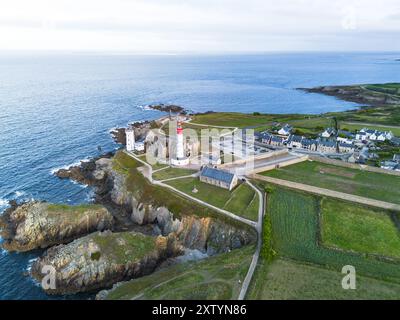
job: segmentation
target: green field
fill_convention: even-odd
[[[304,262],[320,265],[333,270],[339,270],[346,265],[350,265],[354,266],[360,275],[369,276],[385,280],[390,280],[400,283],[400,264],[394,262],[384,261],[379,259],[374,256],[358,253],[336,250],[324,247],[320,245],[319,215],[321,204],[321,198],[312,195],[274,186],[270,187],[273,191],[268,194],[267,209],[271,220],[272,228],[272,242],[274,250],[281,256]]]
[[[195,173],[197,171],[193,170],[180,168],[169,167],[167,168],[153,173],[153,178],[156,180],[162,180],[179,177],[191,175]]]
[[[238,249],[228,253],[208,258],[202,261],[179,264],[158,271],[150,275],[123,283],[109,292],[105,299],[121,300],[144,299],[153,300],[157,299],[196,300],[226,300],[237,299],[241,288],[241,284],[246,276],[255,247],[250,246],[244,248]]]
[[[301,183],[342,192],[393,203],[400,204],[400,176],[396,176],[387,174],[383,174],[325,164],[314,161],[307,161],[297,164],[263,173],[263,175],[272,177]]]
[[[260,127],[270,127],[275,122],[285,123],[293,121],[300,121],[314,119],[319,122],[320,116],[311,115],[293,114],[257,114],[259,115],[241,113],[229,112],[220,112],[216,113],[199,114],[194,116],[192,123],[204,124],[214,126],[218,126],[235,127],[242,128],[251,127],[255,128]]]
[[[258,214],[258,197],[255,191],[251,187],[244,183],[240,184],[238,187],[231,191],[215,186],[201,182],[198,178],[184,178],[177,180],[173,180],[166,183],[190,195],[213,205],[219,208],[224,209],[243,217],[253,220],[257,220]],[[192,192],[196,187],[197,193]]]
[[[376,210],[363,206],[330,199],[323,199],[322,202],[321,222],[322,240],[323,245],[326,246],[363,253],[376,254],[382,256],[400,258],[400,234],[395,224],[392,220],[389,212],[381,210]]]
[[[259,265],[257,269],[253,280],[252,285],[249,289],[247,299],[258,300],[320,300],[355,300],[359,299],[364,300],[380,299],[387,300],[396,300],[400,299],[400,285],[368,277],[357,275],[356,290],[344,290],[341,285],[343,276],[340,269],[334,270],[325,269],[315,265],[309,265],[285,259],[278,259],[269,265],[265,264]]]

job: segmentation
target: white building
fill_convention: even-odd
[[[183,130],[180,120],[177,123],[176,137],[175,142],[176,140],[176,153],[175,157],[171,158],[171,164],[177,166],[185,166],[189,164],[189,158],[187,158],[184,151]]]
[[[289,125],[287,124],[281,128],[278,132],[279,135],[285,136],[289,136],[293,128]]]
[[[141,140],[136,141],[134,145],[134,150],[138,152],[144,152],[145,150],[145,140],[143,139],[139,139]]]
[[[127,151],[134,151],[135,149],[135,137],[134,128],[130,127],[129,126],[126,130],[125,128],[126,140],[126,147]]]

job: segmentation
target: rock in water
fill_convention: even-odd
[[[57,244],[69,242],[81,236],[94,232],[112,228],[113,224],[113,217],[109,211],[104,207],[99,205],[84,205],[76,206],[58,205],[41,202],[29,202],[18,206],[13,206],[6,211],[0,218],[1,235],[5,241],[1,245],[5,250],[22,252],[41,248],[45,248]]]
[[[108,231],[104,232],[97,232],[76,240],[66,245],[62,245],[50,248],[47,252],[32,265],[32,276],[41,282],[46,274],[43,270],[48,270],[50,266],[55,272],[54,287],[43,287],[48,294],[69,294],[92,291],[98,289],[110,287],[117,282],[150,274],[160,263],[168,258],[177,256],[183,252],[182,248],[173,237],[153,237],[133,232],[114,233]]]

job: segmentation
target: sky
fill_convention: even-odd
[[[400,0],[213,0],[34,0],[0,0],[0,52],[15,51],[67,51],[133,53],[216,53],[288,51],[400,51]]]

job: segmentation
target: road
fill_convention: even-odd
[[[349,194],[331,190],[312,186],[300,183],[269,177],[257,174],[251,176],[256,179],[268,182],[290,188],[294,189],[308,192],[319,195],[325,196],[357,203],[374,207],[389,210],[393,210],[400,211],[400,205],[382,201]]]
[[[249,185],[257,192],[259,200],[259,205],[258,220],[256,228],[258,235],[257,245],[255,253],[253,255],[252,260],[245,278],[243,282],[242,287],[238,299],[240,300],[244,300],[246,296],[248,289],[257,266],[261,250],[262,244],[262,232],[263,220],[265,209],[265,195],[252,184],[247,179],[246,182]]]

